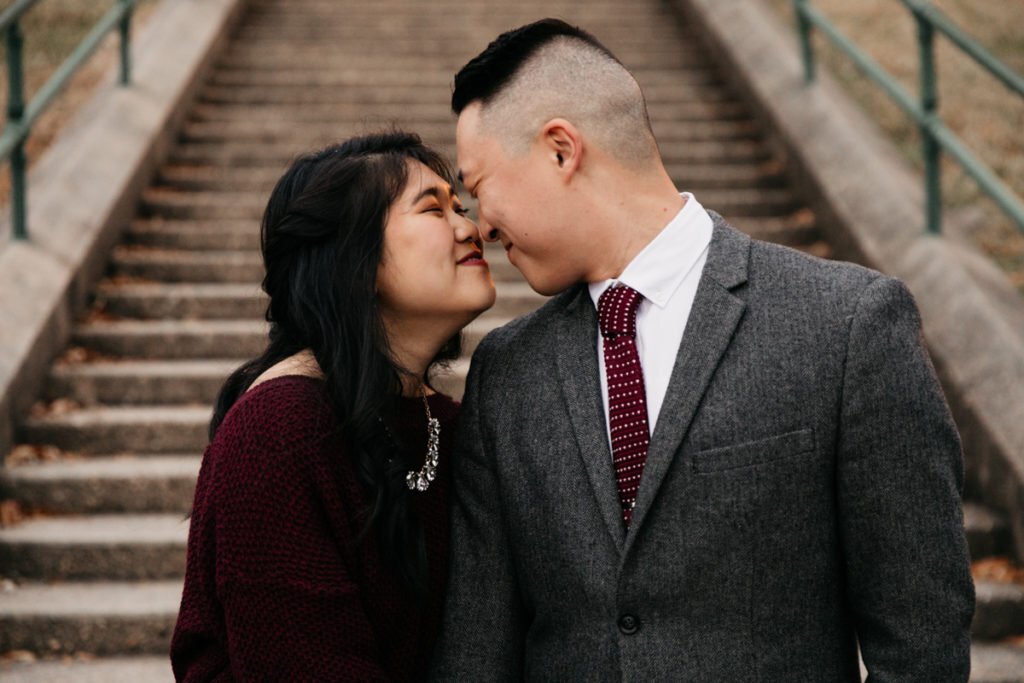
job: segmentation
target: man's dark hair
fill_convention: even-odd
[[[596,48],[618,63],[617,58],[596,37],[584,30],[558,19],[546,18],[501,34],[483,51],[464,66],[455,76],[452,98],[452,108],[455,114],[460,114],[465,107],[478,100],[484,103],[501,91],[526,61],[542,47],[560,37],[566,37],[584,42]]]

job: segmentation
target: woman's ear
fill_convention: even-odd
[[[574,175],[582,162],[583,142],[580,132],[571,122],[561,118],[555,118],[547,122],[540,131],[540,143],[545,154],[557,168],[557,172],[568,180]]]

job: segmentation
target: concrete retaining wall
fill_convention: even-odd
[[[75,317],[81,312],[122,231],[134,215],[137,201],[163,159],[213,58],[223,44],[245,0],[164,0],[133,41],[133,84],[125,88],[115,85],[113,71],[108,81],[76,115],[30,173],[28,195],[28,241],[9,242],[9,224],[0,231],[0,311],[4,312],[0,333],[0,455],[5,455],[14,441],[16,422],[39,396],[53,358],[65,348]]]

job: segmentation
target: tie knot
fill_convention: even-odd
[[[639,292],[627,286],[621,285],[610,287],[601,295],[598,302],[599,324],[602,336],[606,339],[611,339],[622,336],[631,337],[636,337],[636,313],[643,297]]]

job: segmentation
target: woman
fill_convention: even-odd
[[[395,133],[357,138],[297,160],[273,189],[261,226],[270,335],[266,351],[231,374],[218,398],[196,490],[189,541],[185,589],[170,652],[176,680],[416,680],[425,676],[438,626],[446,577],[448,462],[458,404],[431,389],[428,378],[435,364],[458,356],[460,329],[494,303],[495,293],[477,230],[454,195],[450,170],[440,156],[411,134]]]

